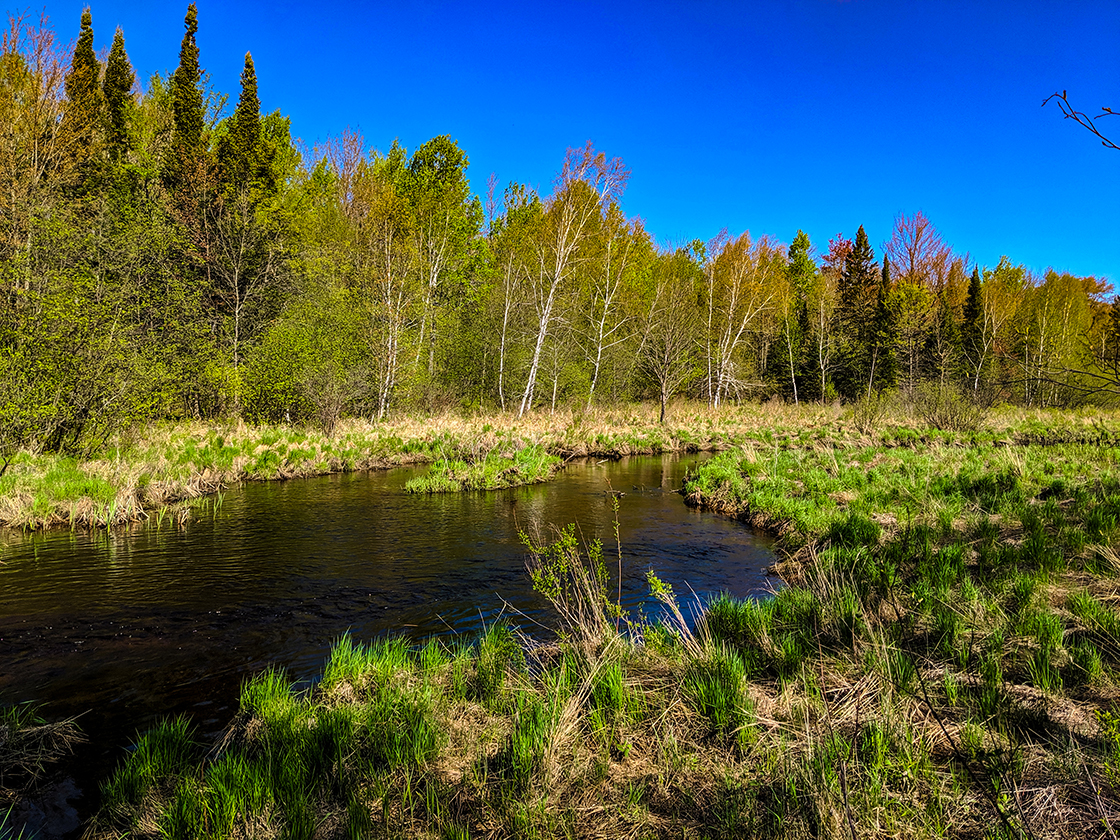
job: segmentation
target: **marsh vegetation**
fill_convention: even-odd
[[[1120,728],[1115,702],[1119,659],[1120,469],[1110,419],[1066,417],[1064,424],[1020,415],[1009,425],[958,434],[888,423],[864,432],[846,424],[762,429],[697,467],[684,483],[687,500],[766,526],[780,535],[784,584],[764,599],[707,598],[700,613],[654,576],[648,584],[666,608],[660,621],[629,615],[617,605],[614,557],[567,529],[528,548],[534,585],[554,603],[559,622],[554,640],[532,640],[499,622],[472,642],[338,641],[318,685],[300,691],[277,670],[258,675],[243,688],[239,716],[219,744],[202,744],[183,720],[152,730],[106,786],[96,835],[224,837],[266,833],[287,836],[734,836],[1083,837],[1109,833],[1120,819]]]

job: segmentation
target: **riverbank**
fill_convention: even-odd
[[[298,691],[283,675],[265,674],[243,689],[239,716],[216,749],[179,723],[151,731],[107,786],[96,834],[185,837],[362,835],[435,836],[1083,837],[1120,827],[1120,556],[1120,461],[1110,416],[997,413],[982,432],[947,432],[889,423],[862,431],[841,411],[811,430],[793,410],[758,407],[720,428],[728,450],[698,466],[686,482],[687,500],[773,530],[787,556],[781,568],[788,585],[763,603],[718,599],[690,634],[669,609],[664,625],[629,625],[614,611],[611,558],[573,557],[574,541],[537,557],[558,559],[555,574],[588,567],[594,574],[562,584],[544,574],[537,589],[554,594],[568,619],[556,643],[540,646],[495,627],[478,642],[411,648],[403,642],[341,643],[314,691]]]
[[[242,691],[240,715],[217,748],[206,750],[180,722],[149,733],[108,785],[93,836],[376,835],[411,837],[1062,837],[1108,836],[1120,826],[1120,554],[1120,451],[1101,439],[1101,424],[1069,422],[1038,435],[1020,424],[967,439],[936,434],[900,442],[898,429],[838,446],[835,438],[799,448],[757,438],[701,464],[685,483],[688,500],[775,529],[789,555],[783,567],[788,585],[763,602],[716,598],[691,633],[679,616],[682,607],[655,577],[649,583],[667,606],[662,624],[631,623],[615,609],[609,559],[569,535],[534,551],[536,588],[553,599],[562,620],[558,643],[540,646],[497,625],[474,644],[412,648],[399,641],[338,644],[317,687],[301,692],[275,671],[259,676]]]
[[[648,405],[535,414],[519,419],[509,415],[464,416],[453,414],[398,419],[373,424],[359,420],[344,420],[329,437],[315,430],[290,427],[180,423],[139,428],[117,437],[95,458],[84,461],[54,455],[19,453],[0,480],[0,526],[33,529],[53,527],[102,528],[170,516],[189,515],[189,503],[242,481],[271,480],[444,461],[476,464],[494,453],[507,458],[530,446],[566,460],[577,457],[617,458],[629,455],[722,450],[742,446],[788,450],[849,450],[878,446],[907,448],[926,444],[1014,446],[1075,441],[1106,443],[1120,439],[1120,417],[1108,412],[1057,412],[1010,409],[990,413],[981,431],[938,431],[901,408],[874,413],[835,406],[764,404],[711,409],[702,404],[678,403],[666,424],[658,424],[658,406]]]

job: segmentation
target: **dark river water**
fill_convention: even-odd
[[[738,522],[688,508],[677,492],[686,468],[698,459],[667,456],[572,464],[550,484],[489,493],[410,495],[402,491],[406,481],[426,468],[243,485],[226,492],[219,508],[198,513],[186,524],[92,533],[0,534],[0,703],[36,702],[48,718],[77,715],[91,742],[78,755],[86,774],[101,773],[113,765],[137,730],[166,714],[188,713],[203,734],[215,734],[234,714],[239,684],[268,665],[280,665],[299,680],[313,680],[320,672],[332,642],[347,631],[361,641],[397,632],[418,638],[472,631],[503,616],[529,632],[550,621],[545,603],[531,588],[519,531],[549,537],[555,527],[576,523],[585,540],[600,539],[613,576],[618,562],[609,489],[622,492],[618,511],[623,560],[623,602],[633,610],[651,609],[644,577],[650,568],[686,601],[725,590],[742,597],[767,589],[766,567],[774,561],[767,539]]]

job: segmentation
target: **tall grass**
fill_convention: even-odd
[[[527,542],[533,584],[555,607],[558,635],[548,643],[529,642],[508,625],[496,624],[471,643],[338,640],[318,685],[298,693],[280,672],[265,672],[243,688],[240,714],[220,746],[149,783],[141,803],[106,815],[102,835],[128,830],[142,836],[353,836],[1094,837],[1113,816],[1120,752],[1114,700],[1120,659],[1120,564],[1114,564],[1120,484],[1114,450],[1084,443],[1092,419],[1073,416],[1045,434],[1034,415],[994,416],[980,432],[954,433],[889,424],[861,433],[843,411],[820,409],[813,428],[783,428],[792,415],[776,407],[770,420],[701,410],[680,419],[735,447],[697,469],[685,486],[691,500],[777,530],[784,580],[770,595],[746,599],[716,595],[690,630],[667,586],[649,577],[667,615],[655,622],[623,613],[600,545],[579,540],[573,527]]]
[[[739,450],[759,465],[769,458],[778,478],[789,458],[803,457],[804,477],[792,473],[788,488],[773,484],[765,495],[776,508],[767,524],[790,532],[807,524],[815,534],[831,515],[824,497],[859,493],[850,483],[860,477],[902,491],[890,469],[870,463],[881,450],[902,450],[921,460],[923,450],[949,447],[991,454],[991,445],[1034,441],[1082,448],[1120,437],[1120,423],[1109,413],[1029,411],[1009,408],[990,413],[981,432],[932,430],[904,406],[890,404],[871,435],[860,431],[849,410],[833,406],[744,405],[715,408],[681,401],[666,425],[659,424],[655,405],[626,405],[530,414],[520,418],[505,414],[470,416],[452,413],[407,416],[376,423],[344,419],[329,436],[318,430],[264,425],[183,423],[159,424],[128,430],[106,442],[105,450],[84,462],[30,451],[18,454],[0,481],[0,524],[21,527],[102,527],[142,520],[166,505],[191,501],[233,483],[444,461],[429,490],[451,489],[435,480],[444,475],[462,488],[462,477],[481,488],[545,479],[555,467],[547,457],[605,457],[703,450]],[[815,494],[822,507],[814,523],[814,506],[799,503],[801,493]],[[972,472],[976,479],[992,474],[991,465],[980,462]],[[891,507],[922,510],[900,494]],[[1069,482],[1060,458],[1054,461],[1056,480]],[[708,493],[709,502],[720,503],[720,494]],[[760,476],[748,475],[754,485]]]

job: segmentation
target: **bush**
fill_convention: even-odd
[[[987,412],[979,403],[955,385],[930,382],[921,385],[913,391],[913,411],[929,427],[944,431],[977,431],[983,425]]]
[[[877,393],[860,397],[852,406],[854,424],[861,434],[867,435],[877,430],[888,414],[889,406],[889,400],[886,396]]]

